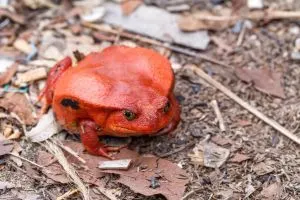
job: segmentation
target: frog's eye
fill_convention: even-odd
[[[70,107],[75,110],[79,109],[79,103],[77,101],[70,99],[64,98],[60,103],[65,107]]]
[[[163,112],[166,113],[170,110],[171,105],[169,101],[168,101],[163,109]]]
[[[129,110],[125,110],[124,109],[123,114],[128,121],[132,121],[133,120],[136,118],[136,114]]]

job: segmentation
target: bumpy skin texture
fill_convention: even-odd
[[[56,115],[58,122],[70,132],[80,132],[81,139],[88,152],[108,157],[107,151],[116,150],[109,147],[104,147],[98,140],[98,136],[107,135],[122,137],[144,135],[152,135],[170,131],[176,128],[179,121],[179,117],[180,111],[179,106],[173,94],[174,80],[174,75],[168,60],[159,54],[151,50],[143,48],[132,48],[121,46],[112,46],[100,52],[88,54],[76,67],[71,67],[68,57],[58,63],[58,69],[52,69],[52,74],[49,75],[46,87],[41,95],[44,99],[44,108],[52,105],[54,111]],[[134,118],[129,120],[124,115],[124,111],[129,111],[134,114]]]

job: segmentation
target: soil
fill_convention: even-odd
[[[176,83],[174,92],[181,106],[181,122],[171,137],[164,135],[152,137],[141,137],[133,138],[129,148],[143,154],[153,154],[159,157],[168,152],[166,159],[182,166],[189,174],[189,183],[186,189],[186,194],[191,193],[184,199],[263,199],[261,195],[263,190],[274,183],[279,183],[281,192],[278,199],[293,200],[300,199],[300,147],[251,114],[221,92],[206,83],[185,65],[194,63],[241,98],[300,137],[299,131],[300,117],[300,73],[299,62],[292,60],[289,55],[295,50],[295,40],[300,37],[300,31],[295,34],[290,29],[300,28],[298,21],[279,20],[256,26],[250,30],[246,31],[242,44],[236,48],[236,42],[239,34],[232,33],[230,28],[223,31],[208,33],[217,38],[233,49],[229,52],[221,49],[219,45],[212,42],[203,53],[229,65],[228,68],[153,46],[146,45],[132,40],[133,43],[169,53],[169,58],[172,63],[177,63],[180,67],[175,69]],[[37,178],[28,176],[25,161],[21,167],[9,157],[0,157],[0,181],[6,181],[16,185],[13,189],[0,190],[0,199],[25,199],[26,194],[30,199],[54,199],[73,188],[72,184],[61,184],[51,180],[39,171]],[[235,75],[235,69],[244,67],[253,68],[266,67],[283,74],[282,82],[286,98],[282,99],[260,92],[250,83],[246,83],[238,79]],[[189,143],[196,144],[208,137],[216,144],[230,150],[230,158],[219,168],[215,169],[197,165],[191,161],[190,154],[194,146]],[[119,177],[112,175],[106,175],[107,188],[119,191],[118,199],[164,199],[163,196],[146,197],[141,194],[136,194],[126,186],[113,182]],[[28,141],[24,136],[17,140],[23,150],[21,155],[26,158],[35,161],[40,150],[45,150],[44,146]],[[289,1],[278,0],[264,2],[274,8],[296,10],[300,8],[300,3],[296,1]],[[214,111],[210,103],[212,100],[216,100],[224,120],[226,131],[221,131]],[[42,18],[47,16],[48,9],[43,9],[30,12],[36,20],[46,20]],[[249,159],[241,162],[233,162],[229,160],[240,154],[248,155]],[[94,190],[94,199],[105,199],[106,197]],[[81,195],[73,195],[68,199],[81,199]],[[25,26],[29,30],[33,28],[34,21]],[[84,30],[81,34],[90,36],[90,30]],[[128,40],[121,37],[117,43],[121,43]],[[92,45],[100,45],[106,42],[97,41]],[[79,140],[74,136],[66,136],[72,140]],[[18,29],[19,34],[25,34],[23,30]],[[185,146],[179,153],[175,150]],[[245,198],[249,192],[253,187],[253,192]],[[38,198],[34,198],[34,194],[38,194]]]

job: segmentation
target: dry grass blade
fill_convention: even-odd
[[[213,79],[208,75],[201,69],[194,65],[189,65],[189,66],[195,73],[206,81],[210,84],[218,89],[226,95],[232,99],[240,105],[269,125],[271,126],[282,134],[289,138],[293,141],[300,145],[300,138],[299,138],[291,132],[285,128],[275,121],[269,118],[246,102],[240,98],[235,94],[218,82]]]
[[[51,142],[47,140],[46,141],[46,146],[45,144],[46,149],[56,157],[58,161],[62,166],[68,175],[72,180],[76,186],[77,186],[79,191],[82,193],[83,197],[84,200],[89,200],[89,195],[88,190],[77,174],[75,170],[68,162],[62,151],[58,146]]]

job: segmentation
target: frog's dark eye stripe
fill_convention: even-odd
[[[62,105],[65,107],[70,107],[75,110],[79,109],[79,103],[77,101],[70,99],[64,98],[66,99],[62,99],[61,104]]]

